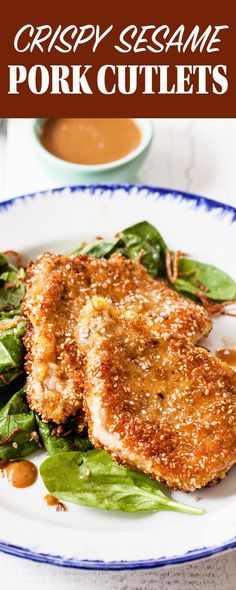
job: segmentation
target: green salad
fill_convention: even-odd
[[[21,305],[25,290],[25,271],[21,264],[17,267],[10,263],[7,255],[0,254],[0,459],[13,460],[28,456],[42,447],[49,455],[41,465],[40,472],[47,489],[59,499],[82,505],[112,510],[120,510],[128,512],[166,510],[175,510],[200,515],[204,510],[190,507],[172,500],[162,491],[161,486],[142,473],[120,466],[103,450],[95,450],[87,437],[76,432],[76,424],[71,421],[61,429],[53,423],[45,423],[28,407],[24,387],[25,382],[24,361],[25,353],[23,339],[27,324],[21,313]],[[232,278],[216,267],[193,260],[181,252],[172,252],[157,229],[145,221],[131,226],[110,239],[97,239],[78,247],[69,255],[84,254],[97,258],[102,257],[108,258],[115,253],[119,253],[128,258],[142,263],[153,278],[161,278],[167,280],[173,288],[183,295],[201,303],[214,313],[220,313],[224,306],[236,300],[236,284]]]

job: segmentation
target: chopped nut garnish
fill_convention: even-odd
[[[29,439],[30,443],[32,441],[34,441],[38,443],[39,439],[39,436],[37,432],[36,431],[32,431],[30,434]]]

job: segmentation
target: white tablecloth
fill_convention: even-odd
[[[236,206],[236,119],[227,120],[187,119],[156,119],[155,124],[155,139],[149,156],[136,181],[144,183],[198,193]],[[190,590],[234,590],[236,586],[236,551],[190,564],[167,569],[126,572],[90,572],[59,568],[31,562],[0,554],[0,588],[32,590],[55,588],[59,590],[119,590]],[[6,125],[0,126],[0,201],[12,196],[60,185],[56,178],[51,178],[45,171],[32,150],[29,140],[30,119],[13,119],[8,122],[6,134]]]

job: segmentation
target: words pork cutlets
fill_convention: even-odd
[[[152,279],[142,265],[126,259],[120,255],[114,255],[110,260],[102,259],[95,259],[85,256],[68,257],[48,253],[43,255],[35,262],[30,264],[27,273],[26,295],[23,305],[23,311],[29,322],[25,340],[27,355],[26,369],[28,374],[27,383],[27,396],[30,407],[41,415],[44,420],[52,420],[57,423],[64,422],[68,416],[75,414],[81,408],[83,393],[83,355],[74,335],[81,309],[92,296],[106,297],[119,309],[121,314],[129,310],[142,315],[147,325],[158,324],[160,331],[170,330],[174,333],[181,332],[191,339],[197,340],[211,329],[211,322],[207,313],[203,308],[179,295],[169,288],[165,282]]]
[[[205,350],[193,344],[185,338],[160,330],[158,325],[152,328],[132,310],[122,314],[104,299],[95,298],[87,304],[81,312],[77,330],[78,342],[86,357],[84,405],[89,426],[89,436],[96,447],[102,447],[108,451],[118,460],[166,483],[171,487],[186,491],[191,491],[222,478],[236,461],[236,373],[224,363]]]

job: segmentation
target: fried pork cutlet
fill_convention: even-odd
[[[86,361],[84,396],[85,411],[89,427],[89,436],[95,446],[107,450],[119,461],[166,483],[172,488],[184,491],[192,491],[224,477],[236,460],[236,373],[223,362],[204,349],[196,346],[185,338],[160,330],[161,324],[156,323],[152,328],[132,310],[123,315],[104,299],[94,298],[82,309],[77,330],[78,343],[85,355]]]
[[[30,264],[27,273],[26,295],[23,306],[24,315],[29,319],[29,325],[24,342],[27,350],[27,396],[30,407],[41,415],[44,420],[59,423],[64,422],[68,416],[75,414],[82,405],[83,387],[83,356],[75,339],[75,331],[81,309],[92,296],[106,297],[122,312],[132,310],[143,317],[148,325],[157,323],[160,331],[170,330],[174,333],[182,333],[192,340],[197,340],[211,329],[211,322],[207,313],[203,308],[179,295],[167,286],[164,281],[159,281],[152,279],[142,265],[126,259],[120,255],[114,255],[110,260],[102,259],[95,259],[85,256],[69,257],[49,254],[42,255],[36,262]]]

